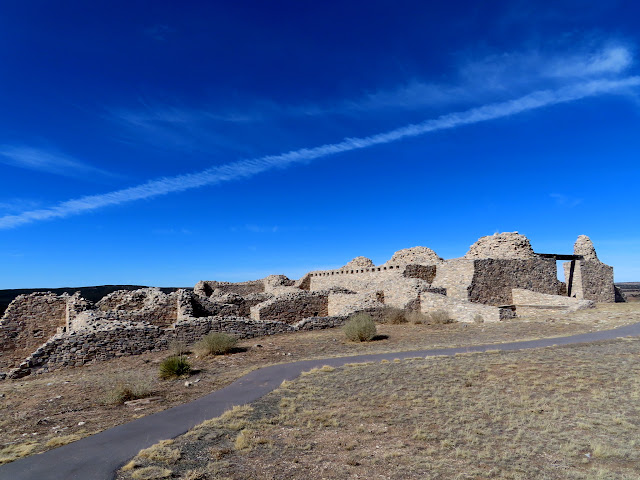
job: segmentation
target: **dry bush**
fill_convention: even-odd
[[[438,309],[424,314],[425,318],[425,323],[430,324],[444,324],[455,323],[455,320],[452,319],[450,314],[445,310]]]
[[[169,446],[173,444],[175,440],[163,440],[146,449],[141,450],[138,454],[136,458],[144,458],[150,461],[162,462],[167,463],[174,464],[180,459],[181,455],[180,449],[170,448]]]
[[[408,313],[403,310],[398,308],[390,308],[385,311],[381,320],[381,323],[396,325],[401,324],[407,323],[408,321],[406,317],[406,313]]]
[[[419,311],[415,310],[411,310],[411,311],[406,312],[405,317],[407,321],[413,324],[421,324],[425,323],[426,319],[425,315],[423,314]]]
[[[371,316],[367,314],[360,313],[353,316],[347,321],[343,327],[343,330],[348,340],[353,341],[370,341],[375,337],[377,330],[375,322]]]
[[[169,351],[172,356],[176,356],[178,357],[186,355],[190,353],[189,349],[185,341],[176,339],[169,343]]]
[[[208,334],[195,344],[194,349],[200,355],[220,355],[230,353],[236,346],[239,340],[235,337],[224,333],[217,333],[213,332]]]
[[[122,404],[127,401],[149,397],[154,393],[150,379],[137,374],[126,374],[119,375],[107,380],[107,384],[103,387],[104,391],[103,400],[103,404],[113,405]]]

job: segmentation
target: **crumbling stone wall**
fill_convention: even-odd
[[[471,259],[482,259],[486,258],[501,259],[530,259],[536,257],[533,249],[527,237],[516,232],[504,232],[488,236],[482,237],[471,246],[464,258]]]
[[[102,311],[110,311],[117,312],[120,319],[125,319],[135,322],[146,322],[160,326],[168,326],[172,324],[177,320],[178,314],[178,305],[179,297],[178,292],[173,292],[169,294],[165,294],[158,288],[146,288],[133,291],[120,290],[107,295],[96,304],[97,308]]]
[[[67,302],[69,297],[65,295],[56,295],[49,292],[38,292],[27,295],[21,295],[15,298],[8,307],[0,321],[0,371],[14,366],[51,337],[56,334],[59,328],[65,328],[67,324]]]
[[[265,283],[261,280],[254,281],[232,283],[230,282],[206,281],[201,281],[196,284],[194,288],[195,293],[202,296],[208,297],[215,293],[220,294],[234,293],[243,296],[255,293],[261,293],[265,291]]]
[[[324,317],[328,316],[328,292],[309,292],[301,291],[297,293],[291,293],[280,295],[254,306],[250,310],[251,319],[263,321],[276,321],[291,324],[295,323],[307,317]]]
[[[595,307],[594,302],[586,300],[579,300],[573,297],[545,294],[524,289],[513,289],[512,293],[513,303],[516,309],[517,316],[527,316],[546,315],[550,313],[565,313],[575,311],[586,308],[591,308]]]
[[[420,312],[427,314],[436,310],[444,310],[449,314],[451,319],[460,322],[497,322],[506,318],[510,318],[514,315],[510,309],[498,308],[498,307],[468,302],[438,294],[429,292],[425,292],[420,295]]]
[[[565,278],[568,285],[571,275],[571,296],[575,296],[578,299],[583,299],[606,303],[612,303],[616,301],[616,292],[613,280],[613,267],[606,265],[599,260],[592,242],[586,235],[580,235],[574,245],[574,255],[580,255],[584,258],[574,262],[573,276],[571,273],[571,266],[572,262],[565,262],[563,265],[565,274]]]

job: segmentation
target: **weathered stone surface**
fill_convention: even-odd
[[[588,300],[579,300],[574,297],[544,294],[524,289],[516,289],[512,290],[513,303],[516,309],[517,316],[528,316],[545,315],[551,313],[566,313],[588,308],[595,308],[595,302]]]
[[[443,261],[433,250],[422,246],[414,247],[400,250],[394,253],[391,258],[386,264],[395,265],[407,265],[411,264],[424,265],[434,265]]]
[[[373,267],[374,265],[373,261],[366,257],[362,256],[358,256],[343,266],[343,269],[349,269],[353,268],[355,269]]]
[[[583,260],[588,261],[599,261],[593,244],[591,240],[588,236],[584,235],[579,235],[574,245],[574,255],[583,255]]]
[[[478,241],[471,246],[465,257],[468,259],[481,259],[485,258],[500,259],[525,259],[534,258],[535,254],[527,237],[516,232],[505,232],[496,234],[489,236],[481,237]]]

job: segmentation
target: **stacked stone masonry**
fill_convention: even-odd
[[[555,256],[535,254],[528,239],[515,231],[480,238],[462,258],[444,260],[427,247],[415,247],[398,251],[386,262],[378,266],[367,257],[357,257],[339,269],[309,272],[296,282],[282,275],[272,275],[260,280],[236,283],[212,281],[199,281],[193,289],[166,294],[155,288],[113,292],[94,305],[76,294],[71,296],[40,293],[16,297],[0,321],[0,373],[0,377],[15,378],[122,356],[167,349],[172,340],[195,342],[208,332],[223,332],[244,338],[340,326],[353,312],[368,312],[378,319],[391,307],[429,312],[445,310],[450,317],[461,322],[495,322],[515,316],[533,315],[542,311],[559,313],[592,306],[594,302],[611,302],[616,300],[612,268],[599,261],[589,237],[580,236],[574,247],[574,260],[564,265],[566,283],[558,281]]]

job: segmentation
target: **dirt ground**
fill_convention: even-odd
[[[303,479],[491,479],[640,479],[640,409],[638,399],[640,388],[640,338],[627,339],[516,352],[499,352],[364,363],[314,369],[287,383],[250,405],[237,407],[216,419],[209,420],[184,435],[141,451],[118,475],[119,480],[165,478],[188,480]]]
[[[277,363],[323,357],[493,343],[567,335],[611,328],[640,321],[640,303],[600,305],[596,308],[567,315],[517,319],[494,324],[475,324],[419,325],[409,324],[377,326],[380,340],[366,343],[351,343],[346,341],[340,329],[277,335],[241,341],[239,352],[230,355],[198,358],[192,353],[188,356],[196,372],[187,379],[163,380],[158,379],[158,365],[170,352],[163,352],[127,357],[25,378],[0,382],[0,462],[10,461],[21,456],[40,452],[134,419],[192,400],[227,385],[252,369]],[[110,403],[110,398],[119,383],[142,385],[155,399],[146,404],[131,406]]]

